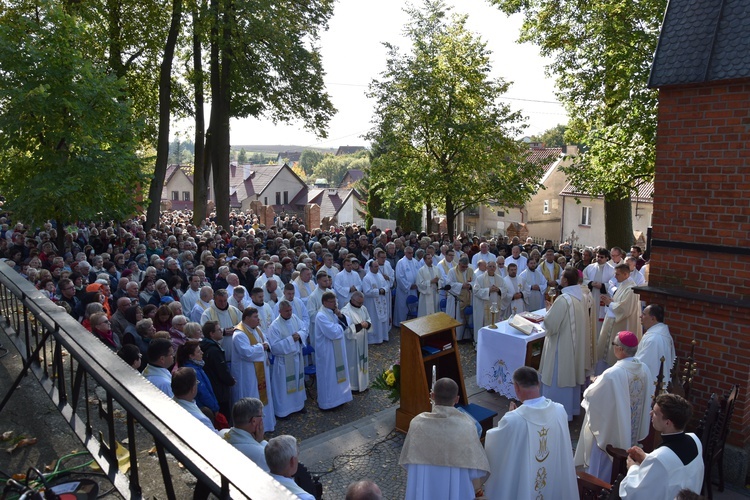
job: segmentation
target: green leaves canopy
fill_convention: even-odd
[[[389,51],[386,70],[381,74],[382,78],[371,83],[369,95],[377,101],[373,126],[367,137],[374,142],[371,191],[375,190],[386,199],[411,208],[419,208],[426,203],[443,204],[448,221],[448,231],[452,234],[454,217],[467,207],[495,200],[501,204],[512,205],[524,202],[536,188],[539,168],[524,161],[524,146],[515,140],[524,127],[521,115],[498,101],[510,85],[503,80],[490,78],[490,53],[485,43],[465,28],[466,16],[448,15],[446,6],[439,0],[427,0],[422,10],[406,9],[413,20],[404,30],[414,46],[409,54],[401,54],[395,46],[385,44]]]
[[[134,191],[142,180],[140,159],[137,154],[137,132],[128,103],[121,93],[122,83],[89,60],[84,49],[90,41],[84,25],[77,22],[60,7],[42,2],[33,16],[12,8],[7,8],[0,18],[0,189],[17,219],[32,224],[41,224],[47,220],[70,221],[82,219],[122,219],[135,211]]]

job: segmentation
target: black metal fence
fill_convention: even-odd
[[[0,325],[15,344],[23,360],[23,369],[0,404],[1,413],[23,376],[34,374],[58,410],[116,488],[126,498],[140,498],[155,495],[141,488],[141,475],[137,455],[137,447],[151,444],[138,441],[138,434],[143,441],[143,432],[136,433],[136,422],[149,434],[155,447],[166,496],[171,499],[177,498],[166,455],[170,453],[206,488],[221,498],[251,498],[256,499],[297,498],[248,459],[171,400],[118,357],[63,310],[45,297],[9,266],[0,263]],[[130,455],[130,469],[127,475],[119,471],[116,453],[117,442],[126,442]],[[116,425],[114,401],[126,412],[125,425]],[[105,400],[98,404],[95,397],[89,397],[94,391],[94,385],[103,388],[106,394]]]

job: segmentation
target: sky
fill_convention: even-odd
[[[319,44],[326,76],[324,80],[333,105],[338,111],[329,123],[327,138],[320,138],[305,130],[303,123],[275,124],[269,120],[255,118],[233,119],[230,123],[232,145],[256,145],[273,144],[328,148],[335,148],[345,145],[369,145],[362,137],[370,129],[375,102],[365,96],[368,84],[384,70],[387,54],[383,42],[389,42],[399,47],[402,54],[408,52],[409,44],[402,34],[403,28],[410,18],[403,12],[404,0],[338,0],[327,31],[322,33]],[[516,43],[521,23],[521,16],[507,16],[486,0],[447,0],[446,4],[454,6],[453,12],[468,14],[467,28],[480,36],[492,52],[492,77],[501,77],[513,83],[505,95],[507,103],[527,117],[528,126],[523,135],[538,134],[561,123],[567,123],[567,114],[554,95],[554,80],[545,76],[544,66],[549,62],[541,57],[536,45]],[[419,0],[412,4],[421,5]]]

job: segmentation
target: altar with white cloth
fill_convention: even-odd
[[[480,329],[477,340],[477,385],[486,389],[491,389],[506,397],[516,399],[512,381],[512,374],[518,368],[527,364],[527,353],[540,359],[541,355],[542,340],[545,335],[544,324],[540,323],[536,325],[536,331],[529,335],[523,333],[510,326],[508,320],[497,323],[497,328],[493,329],[488,326]],[[543,317],[546,313],[546,309],[541,309],[533,312]],[[528,352],[529,348],[533,349],[533,352]]]

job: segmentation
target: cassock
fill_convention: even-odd
[[[585,368],[586,350],[588,343],[585,333],[588,325],[588,318],[581,290],[577,284],[563,288],[562,292],[545,316],[544,323],[546,334],[540,364],[540,370],[543,394],[550,399],[563,405],[568,415],[568,421],[580,413],[580,396],[581,386],[586,380]]]
[[[303,409],[306,396],[304,381],[304,364],[302,350],[308,335],[304,322],[293,313],[287,321],[279,315],[272,323],[267,333],[267,340],[270,346],[270,350],[274,357],[274,362],[271,368],[271,384],[275,415],[279,417],[285,417]],[[300,342],[295,341],[292,335],[297,332],[300,336]]]
[[[341,405],[352,400],[345,344],[344,329],[348,324],[343,325],[330,309],[322,307],[316,315],[315,324],[315,339],[318,398],[318,404],[321,409],[330,409]]]
[[[641,464],[635,464],[628,469],[626,476],[620,484],[619,493],[621,499],[635,500],[674,499],[681,489],[688,489],[696,493],[701,492],[704,475],[704,465],[702,457],[702,447],[700,439],[693,433],[678,433],[674,434],[662,435],[662,442],[659,447],[647,455]]]
[[[350,301],[352,293],[351,288],[353,285],[357,291],[361,291],[361,278],[355,271],[341,271],[335,276],[333,283],[333,288],[337,297],[338,307],[341,309]]]
[[[417,296],[417,289],[412,290],[411,286],[416,284],[417,272],[418,272],[417,261],[413,258],[402,257],[397,263],[395,272],[396,278],[396,297],[394,309],[393,322],[394,326],[399,326],[402,321],[406,320],[408,314],[407,297],[411,295]]]
[[[675,360],[675,353],[674,344],[668,326],[663,323],[657,323],[646,331],[638,345],[637,353],[634,357],[640,361],[648,367],[651,374],[653,383],[650,387],[655,387],[656,379],[658,376],[661,363],[661,358],[664,357],[664,370],[663,387],[666,388],[670,380],[671,370]]]
[[[203,325],[208,321],[214,321],[218,322],[221,329],[223,330],[234,327],[241,322],[242,316],[242,312],[234,306],[228,305],[225,310],[219,310],[212,301],[209,307],[201,314],[200,324]],[[227,363],[231,363],[233,336],[225,335],[220,343],[225,352],[225,356]]]
[[[309,296],[313,291],[316,287],[315,283],[311,280],[304,282],[299,276],[292,282],[295,289],[295,297],[299,297],[306,306],[307,302]]]
[[[640,298],[633,290],[634,282],[629,278],[619,284],[610,304],[605,307],[605,319],[597,343],[597,371],[600,373],[617,361],[612,344],[615,336],[621,331],[631,331],[640,338],[641,334],[640,315]]]
[[[514,411],[506,413],[495,428],[488,431],[485,440],[485,447],[490,466],[490,477],[484,486],[485,496],[490,499],[532,500],[538,498],[553,498],[563,500],[575,500],[579,498],[566,412],[563,406],[543,397],[526,401]]]
[[[419,293],[418,314],[419,317],[434,313],[439,311],[439,296],[438,292],[439,272],[434,266],[430,266],[424,265],[418,270],[416,283],[417,283]],[[431,281],[437,277],[437,282]]]
[[[535,311],[545,307],[545,291],[547,284],[543,274],[537,269],[533,271],[528,268],[518,275],[521,284],[521,288],[524,295],[523,299],[525,303],[527,311]],[[531,289],[536,285],[539,289]]]
[[[412,419],[402,450],[399,462],[407,471],[406,500],[422,499],[461,500],[475,498],[475,490],[489,471],[489,462],[479,440],[473,418],[453,407],[434,405],[432,412],[423,412]]]
[[[475,298],[477,302],[477,306],[474,312],[475,327],[476,332],[482,327],[491,324],[492,319],[490,309],[492,303],[496,303],[498,311],[495,316],[496,322],[502,321],[503,316],[502,312],[508,308],[511,302],[511,292],[508,288],[504,278],[497,274],[490,276],[488,272],[478,277],[475,281],[473,288]],[[493,285],[500,289],[500,292],[494,292],[490,293],[490,289]]]
[[[518,276],[514,277],[506,276],[504,280],[509,295],[511,299],[507,307],[505,317],[510,317],[511,315],[525,311],[525,302],[523,297],[516,299],[512,299],[513,295],[518,292],[523,293],[522,286]]]
[[[372,326],[372,321],[366,307],[354,307],[350,302],[340,311],[348,318],[348,326],[345,331],[346,345],[346,353],[351,390],[358,391],[365,391],[369,386],[368,344],[368,340],[370,329],[361,328],[361,322],[366,321]]]
[[[581,405],[587,411],[584,420],[575,454],[575,464],[587,466],[589,473],[609,482],[611,477],[612,459],[605,451],[608,444],[627,450],[648,435],[650,417],[652,388],[648,386],[652,376],[647,367],[633,357],[618,360],[618,361],[598,377],[585,391]]]
[[[263,411],[263,421],[266,432],[274,432],[276,422],[273,402],[269,359],[263,345],[265,337],[259,327],[253,330],[240,321],[232,337],[232,362],[229,370],[237,382],[232,388],[232,404],[244,397],[251,397],[260,399],[264,406]]]
[[[447,292],[447,300],[446,313],[462,324],[456,328],[456,336],[457,340],[470,339],[472,336],[472,332],[466,331],[464,312],[466,308],[472,304],[472,284],[474,275],[473,270],[469,267],[463,272],[459,269],[458,265],[449,271],[446,283],[440,283],[440,287],[449,286],[450,288]],[[465,283],[470,286],[464,287]]]
[[[601,330],[606,313],[606,306],[600,305],[601,288],[594,288],[588,285],[593,282],[598,282],[605,284],[614,277],[614,269],[605,263],[600,265],[594,262],[586,267],[583,271],[583,284],[588,286],[592,293],[593,302],[598,309],[596,331],[598,335]],[[606,290],[606,284],[604,289]]]
[[[388,339],[390,326],[389,321],[389,314],[391,298],[390,288],[383,276],[380,272],[376,273],[368,272],[362,282],[362,290],[365,297],[364,305],[367,309],[372,320],[372,327],[369,331],[367,340],[368,344],[379,344]]]

